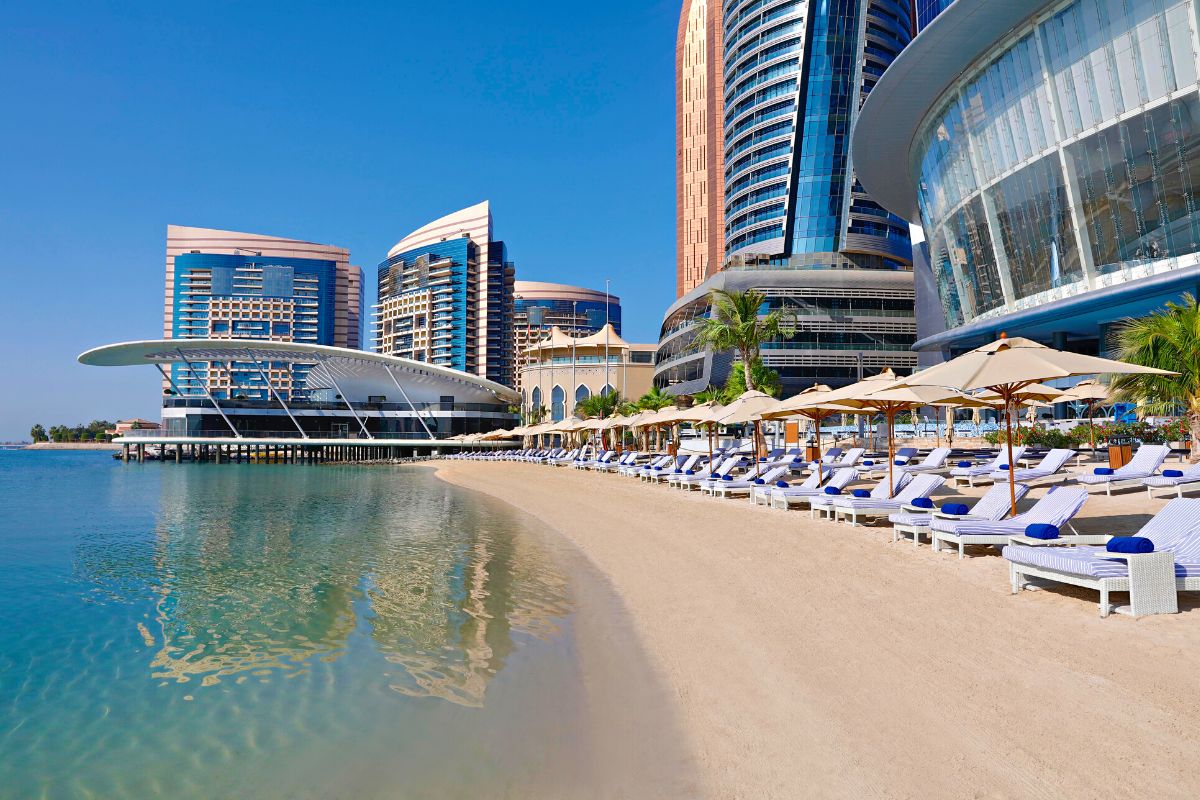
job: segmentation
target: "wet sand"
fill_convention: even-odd
[[[890,527],[857,528],[810,519],[806,512],[784,512],[657,487],[624,478],[527,464],[437,461],[438,477],[495,496],[540,519],[572,543],[611,585],[656,676],[670,690],[681,747],[680,782],[658,781],[629,797],[1048,797],[1195,796],[1200,790],[1200,594],[1181,594],[1181,614],[1138,619],[1098,616],[1098,594],[1075,590],[1010,593],[1005,561],[982,549],[966,560],[905,541],[892,544]],[[1090,498],[1077,525],[1082,532],[1132,533],[1164,500],[1148,501],[1143,491]],[[602,653],[603,641],[580,645]]]

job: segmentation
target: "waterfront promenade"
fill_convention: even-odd
[[[891,527],[856,528],[810,519],[807,513],[777,511],[593,473],[510,462],[435,461],[440,478],[504,500],[539,518],[579,548],[612,584],[652,662],[674,698],[685,743],[697,761],[705,797],[1042,797],[1195,796],[1200,789],[1200,700],[1193,677],[1200,672],[1200,600],[1193,594],[1180,594],[1181,615],[1098,618],[1094,593],[1069,591],[1010,593],[1006,563],[996,555],[967,559],[891,541]],[[1137,493],[1091,497],[1076,525],[1083,532],[1129,532],[1162,504]]]

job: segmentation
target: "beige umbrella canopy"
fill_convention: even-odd
[[[689,422],[696,426],[704,425],[708,431],[709,457],[711,462],[713,455],[713,430],[716,424],[716,418],[724,407],[717,400],[710,400],[703,403],[694,405],[689,408],[679,409],[675,415],[675,422]]]
[[[764,414],[778,407],[780,401],[760,391],[753,390],[745,392],[735,400],[713,413],[713,422],[727,425],[731,424],[752,423],[752,441],[754,461],[758,465],[758,445],[759,421]],[[756,466],[756,478],[759,471]]]
[[[787,399],[780,402],[774,409],[770,409],[761,415],[761,419],[782,419],[796,417],[802,417],[813,421],[816,432],[816,445],[818,453],[822,451],[821,428],[823,421],[831,416],[844,413],[857,413],[856,410],[834,403],[825,402],[833,390],[828,386],[821,384],[814,385]],[[823,472],[818,461],[816,468],[818,472],[818,486],[823,480]]]
[[[511,438],[515,435],[514,431],[505,429],[496,429],[489,432],[477,435],[477,441],[491,441]]]
[[[1175,374],[1165,371],[1097,357],[1055,350],[1028,339],[1018,337],[1010,339],[1002,335],[1000,339],[942,364],[929,368],[905,380],[908,385],[942,386],[964,390],[989,389],[996,392],[1004,403],[1010,463],[1012,454],[1011,419],[1007,412],[1020,390],[1046,380],[1096,374]],[[1009,470],[1011,513],[1016,514],[1014,470]]]
[[[895,442],[894,431],[895,416],[900,413],[928,406],[952,403],[961,406],[983,406],[987,404],[960,391],[938,386],[907,386],[901,381],[894,381],[885,386],[863,392],[855,396],[846,396],[839,399],[840,404],[859,409],[883,413],[887,424],[889,486],[894,487]]]
[[[1106,402],[1110,397],[1110,388],[1096,380],[1085,380],[1063,392],[1055,402],[1086,402],[1088,410],[1091,449],[1095,452],[1094,410],[1096,405]]]

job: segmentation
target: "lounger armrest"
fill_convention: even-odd
[[[961,515],[957,515],[945,513],[939,510],[935,510],[932,512],[934,517],[938,518],[955,520],[956,519],[970,519],[974,518],[972,514]]]
[[[915,514],[920,514],[922,515],[935,513],[933,508],[924,508],[915,506],[908,504],[903,504],[901,507],[903,511]]]

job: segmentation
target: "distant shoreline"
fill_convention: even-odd
[[[40,442],[25,446],[23,449],[28,450],[85,450],[116,451],[120,450],[121,445],[108,442],[99,443],[91,442]]]

